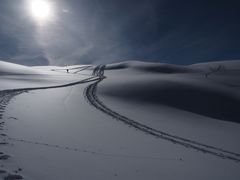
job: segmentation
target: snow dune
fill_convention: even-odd
[[[224,179],[238,180],[240,176],[239,168],[240,156],[240,146],[239,142],[240,132],[239,115],[240,99],[240,61],[233,61],[204,63],[184,66],[156,63],[146,63],[134,61],[112,64],[104,66],[78,65],[64,67],[50,66],[27,67],[0,61],[0,159],[0,178],[19,178],[39,180],[92,179],[127,179],[150,180],[169,179],[173,180],[186,179]],[[19,92],[18,88],[26,88]]]
[[[60,86],[66,84],[72,83],[83,80],[83,79],[88,78],[91,73],[87,68],[91,66],[79,65],[69,66],[65,67],[53,66],[48,66],[42,67],[44,66],[29,67],[6,62],[0,61],[0,78],[1,76],[0,83],[1,83],[0,90],[12,89],[27,88],[34,88],[46,86]],[[83,70],[85,70],[83,74],[79,75],[82,71]],[[69,71],[69,73],[66,72],[67,68]]]
[[[126,61],[128,62],[119,63],[109,64],[106,66],[106,70],[112,70],[125,69],[129,69],[141,71],[147,73],[185,73],[193,71],[192,69],[184,66],[173,65],[169,64],[155,63],[148,63],[136,61]]]
[[[34,70],[33,68],[21,65],[10,63],[2,61],[0,61],[0,75],[28,75],[39,74],[42,72],[38,70]]]
[[[165,105],[205,116],[228,121],[236,122],[240,123],[240,113],[239,109],[240,105],[240,61],[231,61],[229,62],[218,62],[203,64],[199,64],[188,66],[182,66],[161,64],[147,63],[131,62],[108,65],[106,69],[109,71],[105,72],[113,75],[109,77],[116,77],[110,81],[107,84],[107,81],[101,89],[101,94],[131,101],[135,101],[146,105],[150,104]],[[222,68],[206,77],[206,74],[213,71],[220,66]],[[132,71],[136,73],[135,76],[131,75]],[[225,80],[225,82],[220,82]]]

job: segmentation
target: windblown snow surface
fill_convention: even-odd
[[[27,67],[0,61],[0,179],[58,180],[79,179],[104,180],[108,179],[141,180],[174,180],[199,179],[238,180],[240,176],[240,81],[240,61],[226,61],[196,64],[187,66],[147,63],[132,61],[121,63],[95,66],[89,65],[79,65],[64,67],[49,66],[43,67]]]

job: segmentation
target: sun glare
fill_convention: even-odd
[[[41,21],[45,21],[50,19],[52,14],[52,8],[50,3],[46,0],[31,0],[29,6],[29,7],[31,14],[36,20]]]

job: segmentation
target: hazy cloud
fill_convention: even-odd
[[[165,62],[184,64],[210,60],[233,59],[240,58],[240,42],[239,3],[235,1],[211,1],[203,0],[199,1],[157,0],[118,1],[106,0],[49,0],[54,6],[54,19],[41,26],[32,19],[27,11],[26,4],[27,0],[1,0],[0,7],[0,58],[6,60],[23,64],[36,65],[52,64],[57,65],[62,65],[84,63],[105,63],[128,60],[139,60]]]

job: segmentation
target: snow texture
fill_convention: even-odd
[[[240,134],[239,113],[240,101],[240,61],[227,61],[196,64],[188,66],[180,66],[167,64],[147,63],[132,61],[121,63],[95,66],[89,65],[79,65],[64,67],[51,66],[27,67],[0,61],[0,178],[5,179],[63,180],[70,179],[153,179],[227,179],[238,180],[240,176],[239,166],[240,160],[240,146],[238,138]]]

